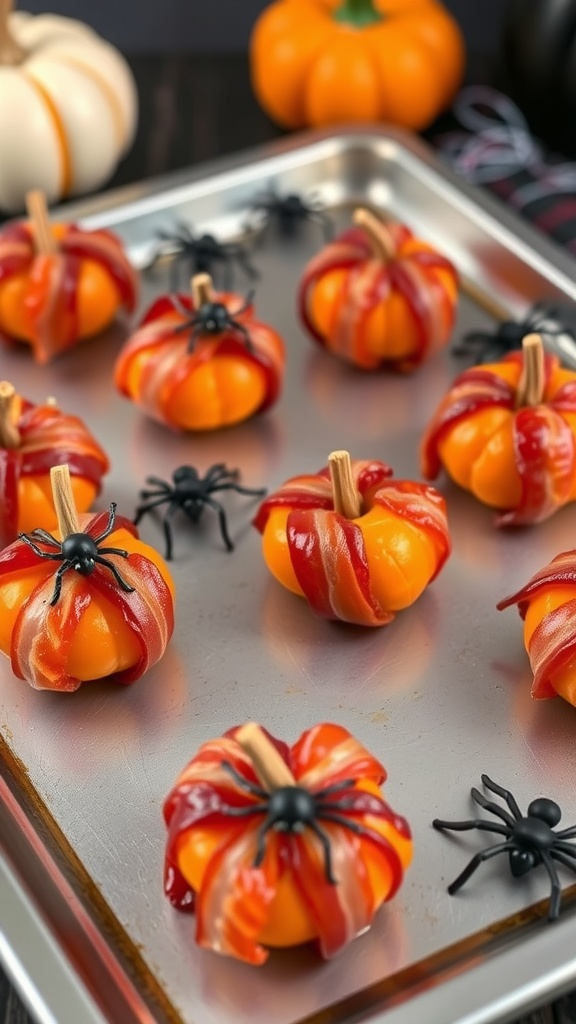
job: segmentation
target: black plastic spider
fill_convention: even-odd
[[[525,335],[533,332],[542,333],[545,337],[557,339],[558,356],[568,356],[573,362],[576,357],[576,337],[573,330],[562,322],[558,310],[535,304],[523,321],[506,321],[499,324],[494,331],[471,331],[453,345],[452,353],[457,356],[469,357],[473,363],[487,363],[497,361],[510,351],[520,348]]]
[[[373,836],[372,832],[339,812],[349,810],[353,805],[349,798],[331,799],[339,793],[354,786],[354,779],[347,779],[314,793],[298,785],[283,786],[270,793],[245,778],[228,762],[222,762],[222,766],[234,779],[240,788],[260,799],[263,803],[240,807],[223,807],[222,812],[230,816],[242,817],[263,814],[265,818],[257,834],[257,850],[253,867],[261,866],[266,852],[266,835],[272,830],[298,834],[309,828],[316,834],[323,847],[326,879],[331,884],[338,884],[333,874],[330,840],[329,836],[317,822],[325,821],[340,825],[359,835]]]
[[[198,236],[194,234],[193,229],[184,223],[177,223],[173,231],[158,231],[159,242],[149,263],[147,269],[153,269],[157,264],[166,260],[170,260],[170,289],[176,291],[184,278],[187,284],[191,277],[199,273],[208,273],[215,278],[215,271],[221,266],[223,273],[222,284],[225,291],[232,288],[234,264],[238,266],[249,280],[256,280],[259,276],[259,272],[252,264],[245,246],[235,242],[221,242],[214,235],[206,233]]]
[[[470,792],[476,803],[499,818],[503,824],[483,819],[455,822],[448,822],[436,818],[432,823],[434,828],[461,831],[476,829],[504,836],[504,841],[489,847],[475,855],[463,871],[448,887],[448,892],[452,895],[463,886],[480,864],[500,853],[508,853],[510,870],[515,879],[520,877],[539,865],[544,865],[550,879],[551,891],[548,917],[550,921],[556,920],[559,914],[561,898],[561,888],[554,860],[576,872],[576,847],[565,840],[576,838],[576,825],[556,833],[554,829],[561,819],[561,810],[557,803],[547,798],[534,799],[528,806],[527,814],[523,816],[513,795],[483,774],[481,778],[486,789],[501,797],[506,803],[509,811],[489,800],[474,787]]]
[[[116,503],[111,503],[106,529],[95,539],[85,532],[69,534],[62,543],[42,529],[36,529],[30,534],[21,533],[18,538],[29,545],[38,557],[62,562],[55,574],[55,583],[50,605],[55,605],[60,597],[63,576],[68,571],[73,569],[85,577],[94,573],[97,563],[109,569],[119,586],[126,592],[133,592],[134,588],[123,579],[115,565],[108,559],[101,556],[112,554],[127,558],[129,553],[125,550],[109,547],[100,548],[99,544],[113,532],[116,513]],[[57,552],[40,550],[37,541],[51,548],[55,548]]]
[[[169,504],[162,521],[166,544],[166,560],[172,560],[173,538],[170,518],[181,509],[192,523],[198,523],[206,505],[218,512],[221,536],[228,551],[232,551],[234,546],[228,533],[226,516],[222,505],[211,496],[218,491],[231,490],[251,496],[261,496],[266,493],[266,489],[250,489],[242,487],[236,483],[239,476],[239,470],[228,470],[224,464],[218,464],[211,467],[204,477],[200,477],[197,470],[191,466],[182,466],[176,469],[172,476],[173,486],[157,477],[146,477],[146,482],[154,486],[155,490],[142,490],[139,495],[145,502],[136,509],[134,524],[138,523],[144,514],[164,504]]]
[[[211,301],[205,302],[195,311],[191,317],[177,327],[174,333],[178,334],[191,329],[188,351],[192,351],[196,340],[203,335],[211,335],[216,336],[227,330],[233,329],[241,334],[247,349],[251,350],[252,344],[248,330],[245,325],[239,322],[236,318],[247,310],[252,304],[254,292],[250,292],[246,297],[244,304],[232,313],[223,303]],[[188,317],[190,312],[173,297],[176,307]]]
[[[278,195],[273,189],[266,193],[256,197],[250,209],[252,217],[248,224],[249,229],[263,231],[271,222],[275,222],[282,237],[292,237],[296,235],[301,224],[306,221],[311,221],[321,225],[326,241],[330,240],[333,235],[333,225],[331,219],[324,209],[321,203],[313,199],[307,201],[297,194]],[[263,220],[259,215],[263,215]]]

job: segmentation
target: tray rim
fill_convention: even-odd
[[[406,1004],[417,1006],[428,1024],[492,1024],[510,1019],[568,991],[576,981],[576,956],[568,955],[576,901],[576,885],[562,889],[564,906],[572,908],[552,930],[534,927],[544,915],[546,900],[430,956],[406,969],[306,1018],[299,1024],[341,1024],[360,1015],[371,1024],[405,1024]],[[534,258],[561,274],[576,299],[576,260],[495,197],[461,179],[442,162],[426,142],[406,131],[385,126],[354,126],[300,133],[254,148],[57,207],[51,214],[90,222],[121,208],[137,207],[144,200],[237,171],[255,162],[264,163],[329,142],[343,149],[370,144],[371,140],[393,142],[423,163],[484,218],[488,216],[499,229],[520,240]],[[38,844],[35,854],[57,879],[62,898],[75,891],[60,861],[68,842],[42,799],[24,800],[13,768],[19,762],[4,737],[0,735],[0,805],[31,849]],[[0,878],[22,907],[26,907],[26,926],[30,932],[46,930],[40,894],[25,883],[10,845],[0,835]],[[49,1014],[39,1020],[54,1024],[49,998],[38,1002],[39,985],[34,964],[7,955],[0,941],[0,960],[26,1003]],[[88,915],[94,929],[91,940],[96,948],[107,930],[99,907],[83,905],[76,892],[78,911]],[[139,983],[153,979],[152,989],[162,991],[129,937],[137,965],[134,969]],[[152,995],[152,1002],[165,1019],[182,1022],[167,998],[161,1000],[162,1010]],[[524,962],[530,946],[529,961],[547,965],[544,973],[535,980]],[[118,931],[111,952],[118,958],[119,948],[118,934],[125,931],[102,896],[109,917],[115,921]],[[132,969],[116,960],[121,982],[133,987]],[[448,961],[431,979],[424,965],[443,958]],[[481,963],[474,948],[459,954],[458,950],[484,937]],[[400,976],[409,974],[413,977],[401,994],[391,995]],[[474,300],[489,309],[494,309],[488,294],[476,289]],[[87,1006],[93,988],[74,974],[74,981],[84,987]],[[522,985],[509,992],[509,977],[523,977]],[[61,937],[47,931],[48,941],[59,939],[58,951],[66,956]],[[160,1020],[149,1016],[150,1007],[142,1003],[143,1020]],[[493,965],[496,958],[502,966],[495,983]],[[77,1020],[76,1024],[88,1024],[99,1019],[87,1016]],[[514,927],[513,945],[501,950]],[[71,867],[69,873],[82,888],[82,881]],[[518,929],[530,935],[517,943]],[[40,837],[49,823],[47,843]],[[491,1001],[480,1005],[489,990]],[[13,775],[10,787],[5,774]],[[25,765],[18,768],[26,775]]]

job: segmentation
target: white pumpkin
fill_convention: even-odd
[[[118,162],[132,144],[137,122],[137,96],[133,75],[120,53],[82,22],[54,15],[33,15],[23,12],[8,13],[11,0],[0,0],[0,209],[15,213],[23,210],[26,193],[32,189],[42,189],[49,203],[98,189],[112,175]]]

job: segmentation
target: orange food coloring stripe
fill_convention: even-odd
[[[46,88],[35,78],[31,72],[21,72],[27,81],[42,99],[52,121],[58,144],[61,165],[60,180],[60,191],[63,196],[68,196],[72,187],[72,163],[69,144],[64,126],[56,105]]]

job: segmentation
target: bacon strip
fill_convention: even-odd
[[[68,464],[72,476],[79,476],[91,482],[99,493],[102,478],[109,468],[109,462],[106,455],[79,418],[62,413],[59,409],[48,406],[36,406],[23,399],[16,425],[21,440],[18,449],[0,449],[0,548],[13,542],[17,538],[19,507],[19,481],[27,477],[48,474],[52,466]]]
[[[90,577],[84,578],[71,570],[63,575],[61,595],[55,605],[50,605],[58,562],[43,560],[22,542],[17,542],[0,557],[0,576],[28,566],[42,567],[46,574],[24,602],[16,619],[11,639],[11,658],[14,674],[29,681],[34,688],[73,691],[83,682],[67,672],[67,664],[72,641],[86,611],[96,596],[100,593],[119,610],[136,637],[141,653],[137,664],[111,677],[117,682],[125,684],[135,681],[162,656],[173,630],[173,605],[170,592],[155,564],[140,554],[131,553],[127,559],[116,555],[106,555],[135,590],[129,594],[119,587],[108,569],[98,564]],[[84,518],[84,531],[94,538],[103,532],[108,520],[106,512]],[[118,517],[115,529],[127,529],[137,537],[134,525],[122,517]]]
[[[552,383],[559,366],[558,358],[545,354],[545,380],[543,404],[533,407],[523,407],[514,412],[511,421],[516,467],[521,483],[521,498],[516,508],[504,510],[496,519],[497,526],[529,524],[541,522],[569,500],[576,468],[576,445],[572,428],[562,414],[576,414],[576,386],[572,381],[563,385],[554,393]],[[496,370],[483,367],[473,367],[457,377],[451,389],[440,405],[424,436],[421,449],[422,471],[427,478],[434,479],[441,470],[440,446],[453,428],[464,419],[482,410],[499,407],[514,411],[518,388],[501,377]],[[522,351],[508,354],[502,362],[516,365],[520,376],[523,360]]]
[[[390,481],[377,489],[373,496],[373,503],[379,505],[416,526],[432,537],[436,549],[437,565],[431,580],[435,579],[451,553],[451,544],[446,515],[446,503],[442,495],[433,487],[413,481]]]
[[[313,610],[324,617],[366,626],[381,626],[392,621],[394,614],[380,607],[371,590],[369,571],[362,532],[358,525],[333,512],[324,510],[294,510],[288,514],[287,525],[288,547],[293,568],[300,587]]]
[[[433,252],[409,252],[403,256],[402,250],[413,238],[411,232],[402,225],[388,223],[387,227],[395,242],[396,254],[387,266],[376,260],[366,234],[360,227],[345,232],[318,254],[307,266],[299,290],[300,316],[307,330],[315,340],[340,356],[368,370],[388,364],[403,372],[409,372],[445,343],[453,328],[455,312],[453,303],[436,271],[450,272],[457,281],[456,270],[448,260]],[[418,331],[419,341],[416,351],[405,360],[387,360],[369,351],[366,335],[366,323],[376,307],[386,299],[391,290],[401,295],[406,302]],[[334,306],[329,338],[316,329],[312,314],[312,302],[315,288],[320,278],[334,271],[348,271],[343,290]]]
[[[77,303],[80,266],[83,260],[93,260],[103,267],[117,286],[121,304],[131,313],[135,307],[137,292],[137,277],[127,258],[120,240],[109,231],[84,231],[75,225],[67,225],[58,244],[58,252],[52,255],[37,254],[32,229],[27,223],[8,226],[0,232],[0,283],[18,274],[26,274],[30,277],[26,305],[31,327],[31,341],[35,357],[41,363],[45,363],[77,342],[79,328]]]
[[[318,473],[293,477],[284,483],[278,490],[271,494],[262,502],[252,524],[262,533],[270,515],[275,508],[306,509],[333,509],[334,506],[329,467],[323,467]],[[367,500],[371,491],[393,474],[393,470],[388,465],[375,460],[352,460],[352,474],[355,485],[361,496]]]
[[[235,728],[221,739],[208,742],[186,768],[163,806],[169,832],[165,866],[165,889],[177,909],[197,911],[197,941],[207,948],[255,964],[262,964],[269,955],[260,942],[282,874],[289,871],[315,926],[323,956],[332,956],[370,925],[376,909],[376,899],[367,868],[367,857],[381,861],[383,873],[391,879],[388,900],[398,888],[403,876],[402,862],[392,842],[374,829],[377,821],[387,822],[387,835],[410,839],[409,826],[380,797],[355,787],[356,780],[367,779],[380,783],[385,776],[384,767],[341,726],[324,723],[306,731],[292,748],[269,737],[293,770],[298,784],[316,793],[350,778],[350,786],[322,799],[330,812],[351,820],[351,827],[319,818],[319,824],[328,837],[335,885],[327,879],[325,849],[316,834],[308,828],[302,834],[267,832],[265,842],[265,856],[262,865],[256,869],[257,833],[265,818],[266,803],[240,787],[222,765],[227,762],[247,778],[254,774],[250,758],[234,741]],[[180,870],[178,852],[181,840],[198,828],[217,826],[220,842],[206,865],[199,894],[194,892]],[[225,814],[228,807],[261,807],[261,812],[243,819]],[[362,827],[362,834],[352,831],[357,824]]]
[[[109,230],[103,229],[88,231],[79,228],[73,224],[69,224],[62,238],[61,247],[64,252],[72,256],[97,262],[113,279],[118,289],[122,305],[129,314],[134,311],[138,295],[138,279],[136,273],[128,259],[120,239]]]
[[[252,344],[248,347],[241,333],[233,329],[214,337],[207,336],[197,338],[193,351],[189,352],[190,330],[178,332],[178,328],[188,320],[187,311],[192,315],[194,311],[190,298],[185,295],[162,297],[147,311],[140,325],[121,352],[115,366],[115,383],[120,392],[140,404],[150,416],[173,427],[178,425],[171,416],[172,397],[179,385],[204,363],[218,356],[228,355],[256,365],[265,376],[265,394],[257,412],[263,412],[277,400],[280,392],[284,367],[284,346],[279,336],[270,328],[250,318],[251,306],[237,317],[238,322],[247,326]],[[132,389],[129,384],[133,359],[146,353],[146,362],[136,386]],[[220,302],[233,300],[232,311],[241,298],[225,294],[217,297]]]

